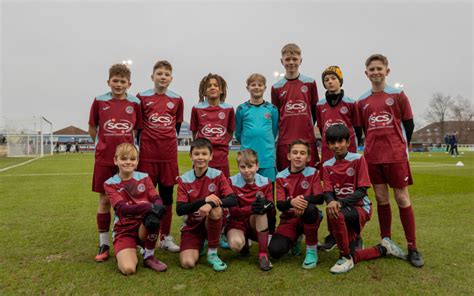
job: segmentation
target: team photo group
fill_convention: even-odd
[[[98,193],[97,227],[99,234],[99,251],[94,260],[101,263],[109,258],[112,247],[120,272],[125,275],[136,273],[139,254],[143,255],[143,266],[159,272],[167,271],[168,266],[158,259],[155,249],[179,253],[180,268],[192,269],[201,256],[206,256],[208,264],[217,272],[228,268],[218,255],[218,248],[231,249],[239,256],[249,255],[253,240],[259,250],[255,263],[262,271],[270,271],[281,257],[304,254],[304,260],[298,263],[305,269],[315,269],[318,262],[318,252],[339,248],[339,258],[329,270],[335,274],[348,272],[359,262],[389,256],[407,260],[413,267],[422,267],[425,263],[416,244],[415,217],[407,187],[413,184],[408,158],[408,148],[414,128],[413,116],[408,98],[401,89],[390,87],[385,80],[390,72],[388,58],[381,54],[372,54],[365,62],[365,73],[371,85],[368,91],[354,100],[343,91],[343,74],[339,66],[330,66],[322,71],[321,83],[325,90],[324,97],[319,98],[316,80],[299,73],[303,53],[297,44],[289,43],[281,48],[281,63],[285,70],[284,76],[271,87],[271,100],[265,100],[266,79],[262,74],[252,73],[245,82],[250,97],[235,108],[226,102],[227,84],[222,76],[209,73],[199,83],[199,101],[191,109],[190,128],[193,138],[189,152],[192,168],[186,172],[179,172],[178,157],[178,137],[183,119],[184,103],[182,97],[169,89],[173,76],[172,64],[163,60],[155,63],[151,72],[152,88],[131,96],[128,92],[132,82],[129,66],[117,64],[111,66],[107,82],[111,91],[94,98],[90,111],[89,132],[96,145],[92,190]],[[374,191],[380,235],[379,245],[363,246],[363,228],[372,217],[373,207],[367,193],[370,186]],[[392,189],[406,240],[406,250],[392,240],[392,215],[390,196]],[[178,217],[183,220],[179,243],[171,236],[172,220]],[[234,137],[241,144],[236,159],[229,159],[229,144]],[[314,126],[320,131],[322,146],[319,154]],[[229,163],[235,161],[239,172],[231,177]],[[176,212],[173,213],[173,191],[177,183]],[[320,222],[327,218],[327,230],[319,230]],[[363,154],[356,152],[363,140]],[[318,242],[318,230],[326,238]]]

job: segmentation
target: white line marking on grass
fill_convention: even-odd
[[[83,175],[92,175],[92,173],[40,173],[36,174],[18,174],[4,175],[0,175],[0,179],[2,177],[21,177],[40,176],[60,176]]]
[[[18,167],[23,165],[34,161],[39,159],[41,157],[36,157],[38,158],[31,159],[21,163],[8,167],[1,169],[0,168],[0,172],[6,171],[13,168]]]

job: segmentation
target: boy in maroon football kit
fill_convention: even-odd
[[[350,132],[346,125],[336,124],[328,128],[325,135],[328,146],[334,153],[334,157],[326,161],[323,165],[323,188],[327,205],[326,212],[340,252],[340,258],[331,269],[331,273],[344,273],[353,268],[355,263],[380,257],[389,254],[397,256],[404,252],[390,240],[384,238],[381,245],[365,249],[356,249],[356,239],[361,233],[364,226],[370,219],[372,207],[367,195],[367,189],[371,186],[364,157],[359,154],[347,151],[350,146]]]
[[[232,207],[237,205],[237,197],[233,192],[226,178],[221,171],[208,167],[209,163],[213,157],[212,146],[209,140],[202,138],[198,138],[191,143],[190,157],[193,164],[193,169],[182,175],[178,180],[178,190],[176,211],[179,216],[186,215],[186,220],[181,230],[180,261],[182,268],[193,268],[199,259],[199,252],[207,237],[208,245],[207,262],[212,266],[215,271],[224,271],[228,266],[217,256],[217,249],[222,228],[222,216],[223,212],[222,208]]]
[[[213,149],[213,156],[212,160],[209,164],[210,167],[217,169],[223,172],[226,177],[230,176],[228,157],[229,147],[229,143],[232,139],[235,128],[235,118],[233,106],[225,103],[225,99],[227,94],[227,85],[225,80],[219,75],[210,73],[201,80],[199,88],[199,103],[192,108],[190,124],[190,129],[193,134],[193,139],[200,138],[207,138],[211,142]]]
[[[364,155],[368,165],[369,175],[375,191],[380,229],[382,238],[391,239],[391,224],[392,220],[388,186],[393,188],[395,199],[399,209],[400,217],[408,244],[408,260],[414,267],[421,267],[425,264],[422,257],[416,248],[415,219],[407,187],[413,183],[408,160],[408,148],[414,127],[412,111],[407,97],[403,91],[387,86],[384,80],[390,71],[387,58],[380,54],[374,54],[367,59],[365,73],[371,82],[373,88],[359,98],[358,105],[360,116],[360,121],[366,135]]]
[[[138,163],[138,151],[134,145],[127,143],[118,145],[115,153],[114,162],[118,167],[119,173],[107,180],[104,184],[105,191],[114,209],[116,218],[114,224],[114,248],[119,270],[125,275],[127,275],[135,273],[138,261],[136,253],[136,249],[137,243],[144,246],[144,266],[159,272],[166,271],[167,267],[166,265],[154,257],[154,250],[157,240],[160,221],[165,213],[165,209],[160,198],[157,194],[154,186],[147,174],[134,171]]]
[[[131,85],[130,79],[131,73],[127,66],[119,64],[115,64],[109,70],[109,79],[107,82],[112,91],[96,97],[91,107],[89,121],[89,134],[92,139],[96,141],[94,170],[92,186],[92,190],[100,194],[97,216],[97,223],[99,232],[100,244],[98,255],[94,258],[98,262],[105,261],[109,255],[109,239],[108,234],[111,220],[110,211],[110,202],[104,191],[104,182],[117,173],[117,168],[114,163],[114,155],[116,147],[122,143],[134,143],[135,132],[141,125],[141,118],[140,101],[135,97],[126,93]]]
[[[154,89],[147,90],[140,93],[136,96],[140,99],[143,118],[143,129],[140,135],[140,159],[138,170],[142,172],[148,173],[155,186],[158,185],[158,189],[164,205],[166,205],[166,216],[162,219],[160,228],[160,248],[175,252],[179,252],[179,246],[174,243],[170,234],[172,217],[173,188],[179,174],[177,152],[177,138],[183,118],[183,99],[177,94],[169,90],[168,87],[172,81],[172,65],[167,61],[158,61],[154,66],[151,78],[154,83]]]
[[[306,255],[302,267],[306,269],[311,269],[315,268],[318,260],[317,249],[318,238],[317,233],[322,216],[316,205],[323,203],[323,193],[318,172],[314,167],[307,167],[307,164],[310,160],[310,144],[303,140],[296,140],[291,143],[287,157],[290,162],[290,167],[278,173],[276,181],[277,195],[277,208],[281,211],[280,219],[280,223],[271,239],[268,249],[270,255],[274,258],[280,258],[292,248],[301,234],[305,234],[306,244]]]
[[[350,140],[348,150],[351,152],[357,152],[357,147],[356,134],[358,139],[361,137],[362,131],[358,122],[358,110],[356,106],[356,101],[346,96],[343,89],[341,89],[343,82],[343,77],[342,72],[338,66],[330,66],[323,71],[322,76],[323,84],[327,91],[324,98],[318,101],[316,108],[317,125],[320,131],[322,143],[321,156],[321,164],[333,157],[334,153],[330,150],[326,141],[326,132],[329,127],[336,124],[343,124],[348,127],[350,134]],[[330,228],[330,224],[328,223],[329,234],[321,246],[321,250],[330,251],[335,247],[336,241]]]
[[[315,112],[318,99],[318,95],[316,83],[314,79],[300,74],[298,70],[302,62],[301,53],[301,49],[295,44],[286,44],[281,51],[282,56],[281,62],[285,69],[285,77],[272,86],[271,95],[272,102],[277,108],[279,112],[279,135],[277,141],[277,170],[281,171],[289,166],[288,153],[288,145],[297,139],[302,139],[310,143],[311,151],[311,155],[309,165],[312,166],[319,164],[319,156],[316,147],[316,141],[314,133],[314,124],[316,120],[316,116]]]
[[[229,221],[226,228],[227,238],[231,249],[244,255],[248,254],[249,251],[248,238],[258,242],[259,267],[264,271],[269,271],[272,267],[267,254],[268,237],[269,233],[267,216],[273,209],[273,195],[272,184],[269,179],[258,174],[257,172],[259,168],[257,154],[253,149],[245,149],[238,152],[237,161],[239,170],[238,174],[231,177],[230,182],[233,190],[236,194],[238,199],[238,206],[230,208],[230,214]]]

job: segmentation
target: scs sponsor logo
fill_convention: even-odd
[[[130,121],[122,119],[118,121],[114,119],[110,119],[104,123],[104,128],[107,132],[112,133],[126,133],[130,132],[133,128],[133,124]]]
[[[330,119],[326,121],[324,125],[324,129],[325,131],[330,127],[334,125],[342,124],[343,125],[347,127],[344,121],[340,119],[338,119],[334,121],[333,121]]]
[[[300,113],[306,111],[307,107],[306,103],[304,101],[298,100],[293,102],[291,101],[288,102],[285,107],[285,111],[288,113]]]
[[[351,184],[347,184],[347,183],[342,186],[344,187],[335,187],[335,190],[336,196],[345,196],[350,195],[354,193],[354,186]]]
[[[368,120],[370,125],[373,126],[383,126],[392,123],[393,119],[392,115],[388,112],[384,111],[378,114],[374,113],[369,116]]]
[[[223,137],[226,133],[227,131],[225,127],[221,125],[212,125],[210,124],[205,126],[201,129],[201,133],[206,137]]]
[[[160,115],[157,113],[153,113],[148,119],[152,126],[168,126],[172,124],[172,118],[170,115],[166,114]]]

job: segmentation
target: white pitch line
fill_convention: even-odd
[[[20,177],[39,176],[60,176],[83,175],[92,175],[92,173],[40,173],[36,174],[18,174],[4,175],[0,175],[0,179],[2,177]]]
[[[1,169],[0,168],[0,172],[6,171],[13,168],[18,167],[23,165],[34,161],[39,159],[41,157],[36,157],[38,158],[31,159],[21,163],[8,167]]]

